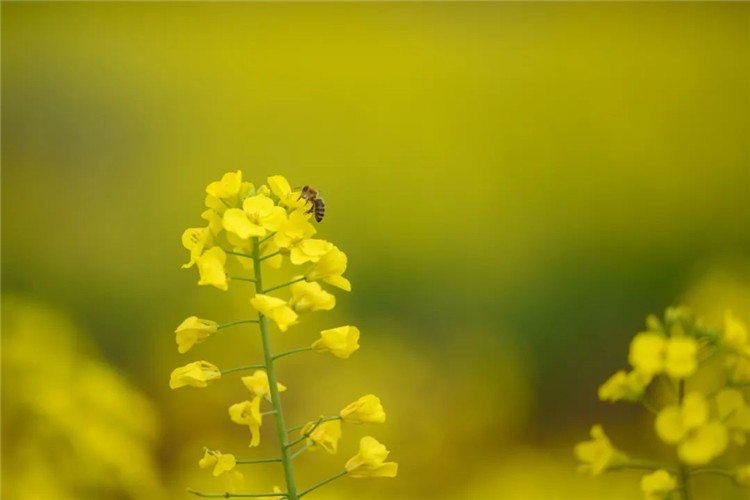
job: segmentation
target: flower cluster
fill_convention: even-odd
[[[613,447],[600,425],[595,425],[591,431],[592,440],[580,443],[574,448],[582,469],[596,476],[606,471],[630,468],[654,471],[642,478],[641,486],[646,500],[690,498],[690,477],[702,474],[715,474],[728,477],[738,484],[750,486],[750,464],[739,467],[717,462],[732,447],[743,447],[750,432],[750,407],[746,400],[745,388],[750,387],[750,341],[747,328],[733,313],[727,311],[723,329],[710,329],[685,307],[668,308],[662,320],[653,315],[647,318],[645,331],[639,333],[631,340],[628,358],[631,369],[618,371],[599,387],[598,396],[602,401],[639,403],[654,414],[654,432],[661,441],[675,448],[676,464],[666,464],[634,459]]]
[[[210,183],[206,188],[205,209],[201,216],[207,222],[201,227],[188,228],[182,235],[183,246],[191,253],[183,268],[198,267],[199,284],[227,291],[230,285],[248,286],[247,281],[256,288],[247,302],[257,313],[257,317],[232,321],[222,324],[195,316],[188,317],[175,330],[178,353],[186,353],[224,328],[241,324],[253,324],[258,328],[264,356],[262,363],[222,370],[206,360],[195,361],[175,369],[170,376],[170,388],[175,389],[187,386],[202,388],[230,373],[245,371],[253,372],[239,379],[248,392],[248,398],[228,407],[229,420],[249,429],[249,447],[259,446],[265,417],[273,416],[278,440],[280,457],[268,459],[236,459],[234,455],[206,448],[198,466],[213,469],[213,476],[227,479],[226,493],[204,493],[188,490],[199,496],[262,496],[294,500],[339,477],[395,477],[398,464],[386,461],[388,453],[385,446],[369,435],[361,439],[359,453],[347,461],[341,471],[301,492],[296,489],[293,460],[307,450],[321,449],[336,454],[343,424],[384,423],[386,416],[378,396],[367,394],[343,408],[338,415],[319,418],[291,428],[286,428],[280,394],[288,389],[278,381],[275,363],[279,358],[302,352],[328,353],[340,359],[348,359],[359,347],[360,330],[355,326],[345,325],[321,330],[318,338],[306,346],[274,354],[271,347],[271,325],[283,333],[299,324],[303,317],[311,312],[332,310],[336,304],[336,297],[321,284],[347,291],[351,291],[351,283],[343,276],[347,266],[347,256],[332,243],[314,237],[317,231],[310,219],[312,210],[309,202],[280,175],[269,177],[266,184],[257,187],[242,180],[242,172],[226,173],[220,181]],[[277,461],[283,466],[287,491],[274,487],[271,494],[237,494],[243,487],[244,478],[236,466]],[[279,270],[286,260],[295,271],[288,283],[264,287],[262,273],[264,265]],[[295,431],[301,432],[298,438],[290,438]],[[263,405],[271,405],[265,412]]]

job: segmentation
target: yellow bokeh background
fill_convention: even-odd
[[[229,293],[197,286],[196,270],[180,270],[188,255],[179,243],[183,228],[201,225],[204,185],[235,169],[255,183],[280,172],[294,184],[319,187],[328,207],[318,233],[347,252],[353,288],[331,313],[320,313],[273,340],[280,350],[308,343],[318,329],[351,322],[362,330],[362,348],[347,361],[302,355],[279,362],[290,424],[332,413],[366,392],[380,395],[389,418],[383,427],[346,427],[338,455],[309,454],[299,458],[299,482],[308,485],[340,468],[366,432],[387,444],[400,468],[396,480],[339,480],[308,498],[524,499],[638,498],[640,474],[627,472],[594,479],[576,473],[572,444],[586,438],[591,423],[602,422],[615,443],[636,455],[672,456],[656,439],[649,416],[637,408],[597,401],[597,386],[626,363],[627,344],[648,314],[685,300],[714,321],[728,308],[750,321],[750,6],[746,3],[93,3],[2,2],[2,484],[5,497],[17,499],[187,499],[186,487],[223,492],[223,484],[196,467],[204,444],[247,459],[274,454],[272,424],[265,428],[261,450],[247,449],[248,433],[228,420],[226,407],[246,396],[230,378],[208,389],[170,391],[166,383],[172,368],[202,357],[224,367],[257,362],[260,350],[250,328],[231,330],[181,357],[175,349],[173,329],[190,314],[225,322],[248,312],[248,289],[233,283]],[[748,498],[720,479],[699,478],[695,500]],[[282,480],[277,466],[243,467],[250,490],[267,491]]]

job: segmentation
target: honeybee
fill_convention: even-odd
[[[306,201],[311,203],[311,208],[305,213],[314,213],[314,215],[316,222],[321,222],[325,214],[325,203],[318,190],[310,186],[304,185],[298,198],[299,199],[305,199]]]

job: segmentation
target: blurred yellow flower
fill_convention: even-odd
[[[664,368],[663,352],[666,342],[666,338],[656,333],[646,332],[640,332],[631,340],[629,355],[629,362],[635,369],[642,373],[649,375],[654,375],[660,373]]]
[[[622,400],[634,402],[642,398],[646,388],[650,383],[652,379],[652,375],[647,374],[634,370],[627,372],[620,370],[613,375],[603,384],[598,388],[598,396],[600,400],[613,402]]]
[[[239,169],[237,172],[229,172],[223,175],[221,180],[212,182],[206,187],[206,193],[217,198],[231,198],[238,195],[242,182],[242,173]]]
[[[641,481],[641,488],[644,494],[645,500],[665,500],[669,494],[677,488],[677,480],[666,471],[661,469],[644,476]]]
[[[199,285],[212,285],[221,290],[227,291],[228,287],[226,273],[224,267],[226,260],[226,255],[223,249],[219,247],[212,247],[201,255],[196,261],[200,274]]]
[[[394,462],[385,462],[389,453],[385,446],[370,436],[366,436],[360,439],[360,448],[358,453],[347,461],[345,468],[349,476],[354,478],[371,477],[395,477],[397,474],[398,464]]]
[[[580,466],[580,470],[590,472],[592,476],[598,475],[611,468],[621,465],[627,461],[627,456],[612,446],[610,441],[605,434],[601,425],[594,425],[590,432],[592,440],[579,443],[575,446],[574,452],[578,459],[585,464]]]
[[[260,428],[262,425],[262,416],[260,413],[260,408],[261,396],[256,396],[255,398],[231,405],[229,408],[229,413],[231,421],[240,425],[247,425],[251,432],[251,440],[250,447],[258,446],[260,442]]]
[[[656,433],[664,442],[678,446],[678,455],[683,462],[692,465],[703,465],[722,454],[726,448],[728,439],[726,427],[718,420],[709,420],[709,406],[704,396],[697,392],[691,392],[685,396],[682,405],[669,405],[660,411],[655,421]]]
[[[199,467],[204,468],[214,467],[213,472],[213,476],[217,477],[228,471],[232,470],[236,464],[235,456],[231,454],[223,454],[217,450],[213,451],[206,449],[203,456],[199,462]]]
[[[175,331],[176,335],[176,341],[179,353],[184,353],[190,350],[195,344],[203,341],[211,335],[217,332],[218,328],[218,324],[212,320],[200,319],[195,316],[190,316],[181,323]]]
[[[387,418],[379,398],[372,394],[368,394],[359,398],[358,400],[348,405],[340,411],[340,416],[345,422],[357,424],[362,423],[384,423]]]
[[[332,454],[336,453],[338,441],[342,437],[341,420],[333,420],[318,424],[311,422],[305,425],[299,433],[303,436],[307,436],[306,442],[310,445],[310,450],[313,451],[320,446],[327,452]]]
[[[314,281],[321,280],[346,291],[351,291],[351,285],[349,281],[341,275],[346,271],[347,263],[347,256],[334,245],[325,255],[321,256],[319,260],[305,276],[308,281]]]
[[[264,397],[265,396],[270,396],[270,389],[267,372],[263,370],[256,370],[253,375],[241,377],[241,380],[247,389],[256,396]],[[278,391],[281,392],[286,391],[287,387],[277,382]]]
[[[214,365],[206,361],[198,361],[179,367],[172,371],[170,378],[170,388],[174,389],[186,386],[198,387],[199,388],[206,387],[208,382],[220,378],[221,374],[218,368]]]
[[[287,302],[281,299],[267,295],[260,294],[256,294],[250,301],[253,307],[258,311],[274,321],[282,332],[286,331],[288,327],[297,323],[298,316],[289,306]]]
[[[181,266],[183,269],[192,267],[203,252],[205,248],[210,247],[212,243],[212,235],[209,229],[210,227],[194,228],[189,228],[184,231],[182,235],[182,244],[184,248],[190,251],[190,258],[189,262]]]
[[[358,341],[360,336],[360,330],[356,327],[349,325],[321,331],[321,338],[315,341],[311,346],[316,352],[330,352],[335,356],[342,359],[348,359],[353,352],[359,349]]]
[[[720,391],[716,396],[716,401],[718,413],[721,420],[726,426],[731,435],[732,440],[741,446],[745,444],[745,434],[750,432],[750,408],[745,401],[742,392],[736,389],[726,388]]]
[[[335,307],[336,301],[335,296],[323,290],[321,286],[316,282],[311,282],[301,281],[291,285],[290,289],[292,296],[288,304],[297,312],[318,311],[324,311],[331,310]]]
[[[666,338],[657,333],[647,332],[641,332],[634,337],[630,344],[629,361],[636,371],[652,376],[664,372],[675,378],[686,378],[695,373],[698,365],[697,361],[698,343],[693,337],[677,336]]]

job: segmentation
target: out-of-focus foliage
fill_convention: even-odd
[[[2,465],[3,495],[18,500],[45,498],[55,499],[158,498],[164,493],[153,453],[157,435],[157,423],[152,404],[121,375],[102,360],[90,343],[64,315],[43,305],[4,294],[2,304],[2,444]]]
[[[66,311],[107,360],[147,394],[164,425],[156,458],[170,498],[182,498],[185,484],[211,489],[210,472],[196,470],[202,445],[222,450],[239,439],[223,404],[242,395],[218,383],[195,405],[194,394],[169,393],[168,372],[180,363],[172,332],[189,313],[202,318],[240,317],[250,309],[245,295],[195,287],[195,275],[178,269],[186,260],[179,234],[194,222],[203,185],[230,169],[261,179],[280,172],[320,189],[328,205],[323,223],[352,261],[347,273],[355,293],[336,304],[337,324],[357,323],[363,348],[333,370],[288,359],[279,376],[291,387],[318,377],[309,397],[324,398],[332,412],[361,395],[355,388],[365,385],[382,398],[392,422],[381,437],[399,454],[399,478],[375,483],[367,493],[346,481],[332,486],[325,496],[405,499],[478,497],[496,492],[529,499],[601,497],[623,484],[638,494],[635,479],[574,477],[570,444],[584,438],[591,421],[608,422],[611,439],[649,452],[650,421],[596,401],[596,388],[621,362],[629,340],[647,312],[666,308],[718,265],[724,277],[686,299],[699,314],[748,307],[747,299],[733,300],[750,279],[745,262],[750,258],[750,137],[747,3],[223,3],[4,2],[2,6],[2,295],[21,293]],[[251,363],[261,354],[249,328],[230,333],[236,346],[222,363]],[[246,472],[248,489],[281,483],[271,467]],[[3,366],[3,432],[14,434],[15,420],[6,420],[6,398],[18,398]],[[220,335],[200,347],[207,360],[227,351]],[[315,418],[290,404],[291,425]],[[277,340],[279,350],[296,345],[292,331]],[[3,489],[11,479],[3,440]]]

